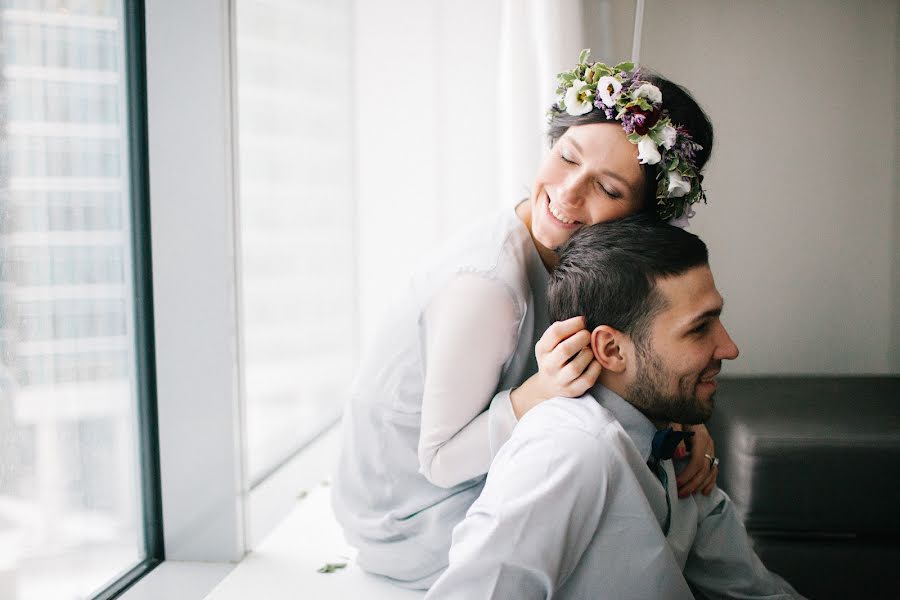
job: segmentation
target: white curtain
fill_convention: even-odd
[[[546,110],[555,102],[556,74],[571,67],[581,50],[587,46],[585,20],[585,0],[504,0],[501,14],[497,104],[499,197],[500,203],[511,204],[528,195],[535,173],[545,149]]]
[[[451,2],[408,0],[356,1],[354,15],[352,82],[355,164],[349,166],[356,187],[356,235],[353,241],[358,262],[358,301],[363,338],[368,340],[391,291],[404,285],[418,258],[466,224],[527,197],[545,147],[546,109],[555,101],[556,73],[570,67],[591,38],[595,57],[607,56],[611,38],[606,32],[610,4],[633,14],[632,0],[462,0]],[[630,47],[631,30],[626,35]]]

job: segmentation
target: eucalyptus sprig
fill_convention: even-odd
[[[334,573],[347,567],[347,563],[326,563],[325,565],[317,570],[317,572],[322,573]]]

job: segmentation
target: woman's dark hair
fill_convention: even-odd
[[[673,124],[684,127],[690,134],[693,140],[702,146],[702,150],[697,151],[695,161],[698,174],[700,173],[710,157],[713,146],[713,126],[708,116],[686,89],[658,74],[642,67],[639,79],[652,83],[661,91],[663,99],[663,109],[667,110]],[[594,123],[614,123],[621,126],[618,121],[608,119],[603,111],[595,108],[583,115],[573,116],[559,110],[555,105],[551,110],[552,115],[547,134],[552,147],[570,127]],[[645,179],[644,186],[644,202],[645,212],[655,214],[658,165],[642,165]]]
[[[657,289],[658,279],[680,275],[691,269],[708,263],[707,247],[700,238],[675,226],[663,223],[651,215],[640,213],[615,221],[598,223],[578,230],[559,250],[559,262],[551,274],[548,289],[548,308],[551,321],[563,320],[583,314],[589,332],[600,325],[608,325],[629,335],[639,351],[643,352],[648,348],[650,325],[658,313],[666,308],[666,299]]]

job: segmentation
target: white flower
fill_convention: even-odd
[[[611,108],[615,106],[617,100],[621,94],[622,86],[621,82],[613,76],[602,76],[597,83],[597,93],[603,104],[607,107]]]
[[[677,135],[677,130],[670,124],[665,125],[660,134],[662,139],[662,144],[667,150],[672,148],[675,143]]]
[[[648,136],[642,136],[638,142],[639,160],[640,164],[656,164],[660,162],[661,156],[654,141]]]
[[[677,171],[671,171],[669,174],[668,197],[682,197],[691,191],[691,183],[686,179]]]
[[[662,102],[662,94],[658,87],[650,83],[644,83],[635,91],[634,96],[636,97],[645,97],[653,104],[658,104]]]
[[[572,86],[567,90],[564,101],[566,106],[566,111],[569,115],[578,116],[591,112],[593,106],[589,98],[590,90],[585,90],[586,82],[579,80],[574,80]]]

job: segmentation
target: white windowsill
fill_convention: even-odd
[[[249,598],[264,598],[268,600],[296,600],[300,598],[365,598],[369,600],[418,599],[425,593],[400,588],[365,573],[354,563],[355,551],[346,542],[331,510],[329,479],[339,449],[340,427],[334,426],[306,447],[276,474],[254,489],[247,504],[253,550],[238,563],[218,562],[214,563],[166,561],[125,593],[120,600],[245,600]],[[347,563],[346,567],[328,575],[317,571],[327,563]]]
[[[199,600],[206,597],[212,589],[226,577],[237,565],[230,563],[212,563],[165,561],[124,593],[119,599],[124,600]]]
[[[340,529],[331,512],[328,485],[320,484],[304,498],[297,501],[292,511],[263,541],[258,548],[236,565],[223,563],[166,562],[152,572],[123,596],[121,600],[201,600],[245,600],[249,598],[264,598],[268,600],[296,600],[300,598],[365,598],[369,600],[421,599],[425,592],[402,589],[363,572],[354,562],[355,551],[344,542]],[[317,572],[325,563],[346,563],[347,567],[328,574]]]
[[[330,491],[327,485],[320,484],[310,491],[260,545],[258,549],[247,556],[208,596],[208,600],[245,600],[249,598],[264,598],[268,600],[296,600],[300,598],[364,598],[371,600],[417,599],[424,597],[424,592],[405,590],[363,572],[354,561],[355,552],[345,541],[330,508]],[[346,563],[346,567],[329,574],[317,571],[327,563]]]

